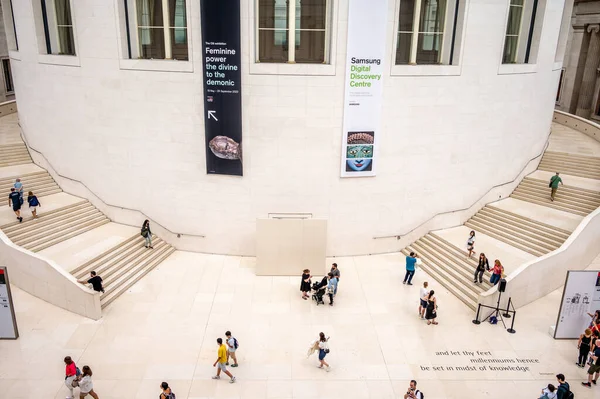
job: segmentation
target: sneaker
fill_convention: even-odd
[[[212,379],[216,380],[220,379],[220,376],[216,375],[211,377],[213,378]]]
[[[592,380],[592,382],[595,386],[597,384],[597,380]]]
[[[588,382],[582,382],[582,385],[587,387],[591,388],[591,384]]]
[[[328,304],[331,306],[333,306],[333,303]]]
[[[325,372],[328,372],[330,371],[330,366],[329,366],[328,367],[327,366],[325,370],[327,371]]]
[[[226,365],[229,366],[229,362],[226,362]]]
[[[475,279],[474,283],[477,284],[477,281]]]
[[[23,217],[20,217],[18,218],[20,223],[23,221]]]
[[[406,284],[406,281],[403,281],[403,284]]]
[[[231,367],[238,367],[238,364],[236,363],[234,364],[232,364]]]
[[[409,282],[409,283],[406,284],[408,285],[413,285],[413,284]]]
[[[236,381],[236,377],[235,376],[230,379],[230,383],[235,383]]]

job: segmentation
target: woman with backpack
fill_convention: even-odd
[[[327,355],[330,351],[328,345],[328,343],[329,337],[326,337],[324,333],[320,331],[319,336],[319,341],[318,345],[319,351],[319,359],[320,365],[317,367],[322,369],[325,365],[325,369],[328,373],[330,370],[330,365],[324,360]]]
[[[159,397],[159,399],[176,399],[175,395],[172,391],[167,382],[162,382],[160,386],[162,390],[162,392]]]
[[[141,230],[141,236],[144,237],[146,243],[145,246],[147,248],[153,249],[152,244],[152,233],[150,229],[149,220],[146,219],[143,224]]]
[[[93,387],[93,383],[91,378],[92,376],[92,371],[90,367],[86,365],[82,369],[82,376],[79,381],[80,393],[80,399],[85,398],[89,393],[94,399],[98,399],[98,395],[94,392]]]
[[[38,199],[37,196],[35,196],[31,190],[30,192],[29,190],[27,199],[29,206],[29,208],[31,212],[34,219],[38,218],[36,211],[38,206],[41,207],[41,204]]]
[[[65,371],[65,384],[70,392],[70,396],[67,397],[67,399],[73,399],[73,391],[74,387],[78,386],[77,378],[78,374],[79,374],[75,363],[69,355],[64,358],[64,362],[66,366]]]

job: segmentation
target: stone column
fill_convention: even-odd
[[[593,25],[588,25],[587,30],[590,34],[589,46],[585,63],[585,69],[583,75],[576,112],[576,115],[586,118],[590,117],[592,109],[592,101],[594,97],[597,70],[600,63],[600,24],[595,24]]]

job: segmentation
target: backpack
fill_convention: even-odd
[[[415,398],[419,399],[425,399],[425,397],[423,393],[421,391],[417,390],[415,392]],[[419,393],[421,394],[420,396],[422,397],[418,398],[417,394]]]
[[[172,392],[168,394],[162,393],[159,397],[159,399],[163,399],[162,398],[164,394],[165,399],[176,399],[176,395],[171,391]]]
[[[496,316],[491,316],[489,319],[490,324],[497,324],[498,322],[498,320]]]
[[[560,389],[564,390],[563,399],[574,399],[574,395],[572,391],[570,391],[570,387],[567,383],[566,385],[560,384],[557,390],[557,394]]]
[[[237,350],[239,346],[237,339],[234,337],[233,336],[234,344],[234,348]]]

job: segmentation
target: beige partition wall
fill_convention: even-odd
[[[290,276],[295,275],[300,276],[303,269],[308,268],[315,276],[325,273],[327,269],[325,257],[326,251],[327,221],[316,219],[257,219],[257,250],[256,248],[257,258],[256,275],[277,275]]]

